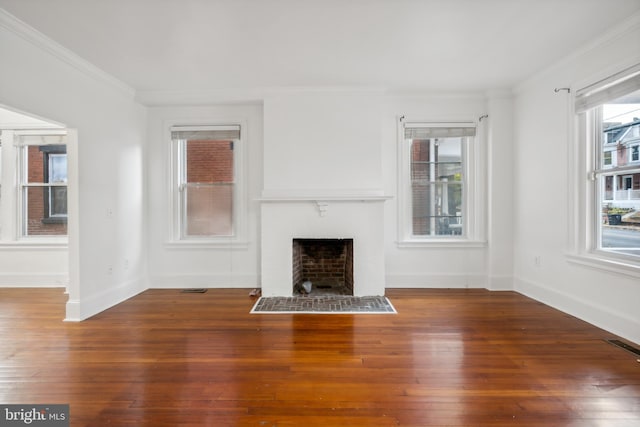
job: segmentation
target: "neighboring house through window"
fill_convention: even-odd
[[[67,232],[67,161],[66,146],[61,135],[17,135],[20,163],[18,168],[20,187],[19,203],[21,236],[66,236]]]
[[[45,183],[49,185],[45,190],[44,199],[44,217],[43,222],[47,223],[66,222],[67,216],[67,161],[66,146],[55,145],[53,146],[46,146],[38,147],[43,154],[43,174]]]
[[[401,243],[442,243],[478,240],[479,230],[474,226],[479,209],[473,183],[477,178],[473,167],[475,154],[477,150],[476,124],[472,122],[449,123],[433,122],[407,122],[401,122],[401,156],[400,196],[400,227]]]

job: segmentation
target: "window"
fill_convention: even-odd
[[[640,146],[636,145],[631,147],[631,160],[632,162],[639,161],[640,159]]]
[[[2,201],[2,192],[3,168],[3,162],[2,155],[3,151],[2,142],[3,134],[2,136],[2,131],[0,131],[0,217],[1,219],[4,208]],[[3,222],[0,218],[0,241],[2,240],[4,232],[3,229]]]
[[[45,214],[44,222],[53,223],[59,220],[66,223],[67,213],[67,162],[66,147],[62,146],[47,146],[43,147],[39,147],[43,154],[44,159],[43,163],[44,169],[43,174],[45,181],[50,186],[46,188],[44,200],[45,208],[44,210]]]
[[[632,265],[640,266],[640,164],[633,162],[637,155],[637,145],[640,140],[638,131],[640,125],[640,65],[576,92],[576,109],[580,126],[579,141],[587,148],[583,157],[585,162],[589,178],[585,183],[584,212],[586,235],[583,244],[585,250],[604,258],[630,261]]]
[[[62,143],[62,136],[27,135],[18,137],[20,148],[20,158],[19,177],[20,187],[19,204],[22,236],[66,236],[67,232],[67,161],[66,146]]]
[[[453,123],[401,122],[401,187],[399,193],[401,197],[400,226],[401,242],[449,242],[478,240],[479,230],[475,225],[481,217],[476,195],[474,190],[477,178],[474,174],[474,154],[476,150],[476,124],[471,122]]]
[[[2,205],[1,206],[2,200],[2,178],[3,174],[2,165],[2,138],[2,133],[0,130],[0,208]],[[1,233],[1,228],[0,231]],[[1,209],[0,211],[1,213]]]
[[[240,198],[240,190],[237,179],[240,162],[239,150],[241,142],[239,124],[229,126],[174,126],[171,130],[174,164],[174,238],[178,240],[201,239],[213,240],[223,238],[237,237],[238,229],[238,205]]]

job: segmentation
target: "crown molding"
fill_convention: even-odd
[[[135,90],[120,80],[107,73],[62,45],[56,42],[21,20],[9,13],[0,7],[0,27],[8,30],[37,48],[50,54],[54,57],[81,72],[94,80],[105,83],[131,98],[135,96]]]
[[[194,90],[136,91],[136,101],[147,106],[182,105],[225,104],[262,104],[265,99],[281,96],[309,95],[326,96],[324,95],[357,96],[381,96],[386,93],[386,89],[378,87],[360,86],[310,86],[306,87],[290,86],[280,87],[242,87]]]
[[[226,89],[182,90],[159,90],[161,91],[147,90],[137,91],[135,95],[135,101],[148,107],[186,105],[192,106],[203,105],[228,104],[261,104],[265,97],[265,93],[263,89],[249,88],[224,88]]]

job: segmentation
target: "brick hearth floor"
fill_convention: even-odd
[[[275,312],[286,313],[297,312],[302,313],[306,312],[313,313],[397,313],[385,296],[371,296],[361,297],[333,295],[331,296],[304,296],[282,297],[261,297],[253,308],[252,312],[262,313],[269,312]]]

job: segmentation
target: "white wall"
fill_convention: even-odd
[[[489,177],[499,179],[510,172],[508,156],[492,165],[494,175],[487,174],[487,154],[492,143],[487,137],[487,124],[491,122],[496,130],[506,126],[508,132],[508,123],[499,117],[493,118],[493,113],[489,108],[486,94],[471,93],[467,94],[429,94],[409,96],[405,95],[390,96],[386,98],[383,122],[384,193],[395,197],[385,205],[385,231],[387,287],[396,288],[409,287],[424,288],[473,288],[490,286],[488,263],[496,243],[491,235],[487,235],[487,221],[484,212],[474,212],[470,215],[479,219],[482,239],[486,244],[455,245],[451,246],[410,247],[398,245],[398,179],[398,117],[405,116],[406,120],[443,122],[468,121],[477,122],[480,116],[489,113],[489,118],[482,121],[478,127],[479,161],[482,165],[478,184],[481,197],[486,197]],[[507,288],[511,286],[509,267],[505,267],[506,271],[494,272],[502,277],[500,288]],[[508,217],[511,211],[509,197],[495,202],[503,205],[498,210]],[[505,235],[498,240],[502,246],[511,239],[511,227],[506,223],[504,230]],[[502,190],[498,185],[496,189]]]
[[[297,238],[352,238],[354,242],[354,295],[383,295],[385,282],[383,233],[384,229],[382,187],[381,126],[382,97],[378,90],[328,89],[322,90],[301,89],[270,94],[264,101],[264,188],[262,194],[266,200],[261,207],[261,265],[263,294],[270,296],[289,296],[293,294],[292,271],[292,239]],[[365,202],[361,201],[372,196],[378,199]]]
[[[324,192],[336,193],[346,190],[379,190],[382,186],[380,147],[380,95],[374,91],[333,91],[327,88],[327,91],[302,91],[268,96],[264,104],[265,141],[264,162],[265,167],[264,186],[267,193],[275,189],[278,194],[283,191]]]
[[[511,92],[499,92],[495,91],[489,94],[486,123],[487,127],[487,181],[488,185],[487,200],[487,233],[489,245],[487,256],[487,288],[493,290],[508,290],[513,289],[513,223],[514,219],[513,204],[513,179],[515,171],[513,165],[514,140],[513,135],[513,98]]]
[[[70,228],[77,220],[79,232],[70,232],[69,259],[71,281],[67,306],[67,320],[78,320],[86,318],[127,298],[144,289],[146,273],[143,218],[144,212],[143,164],[145,140],[145,109],[133,101],[133,94],[131,90],[0,10],[0,57],[3,65],[0,69],[0,103],[62,123],[78,132],[78,147],[69,147],[69,159],[77,158],[77,164],[70,165],[70,177],[77,172],[77,180],[69,183],[69,200]],[[16,255],[23,260],[31,253],[17,250]]]
[[[255,287],[259,285],[259,274],[258,201],[262,188],[262,106],[258,104],[230,104],[224,105],[149,107],[148,122],[149,139],[147,185],[149,212],[147,219],[149,255],[149,286],[153,288],[232,287]],[[244,163],[241,173],[246,191],[243,209],[246,214],[246,232],[239,243],[215,245],[171,241],[171,201],[169,189],[170,183],[170,138],[169,129],[172,124],[221,124],[225,123],[243,123],[242,138],[244,157]]]
[[[567,257],[569,236],[568,231],[577,219],[569,215],[569,201],[575,192],[567,172],[573,160],[567,157],[573,136],[573,117],[570,112],[572,96],[564,92],[555,93],[554,88],[569,87],[577,89],[640,61],[640,19],[634,19],[553,67],[538,74],[518,88],[516,102],[514,174],[515,233],[514,246],[515,286],[518,291],[636,342],[640,342],[640,313],[637,308],[640,297],[640,281],[635,277],[570,263]]]

